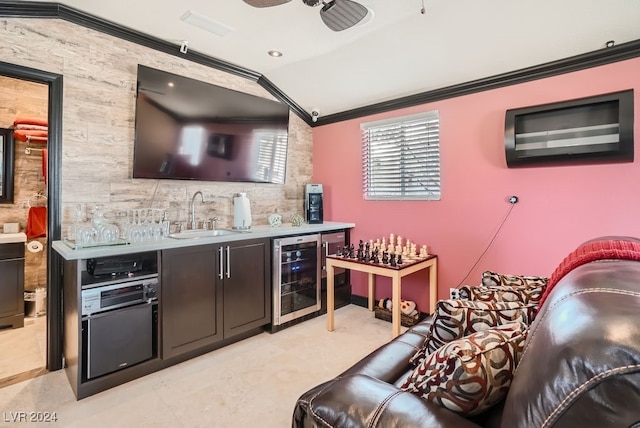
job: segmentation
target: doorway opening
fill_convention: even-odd
[[[3,372],[4,367],[0,366],[0,387],[49,371],[58,370],[63,367],[62,346],[62,281],[61,258],[52,248],[51,243],[61,237],[61,175],[62,89],[62,76],[57,74],[12,64],[0,62],[0,81],[7,85],[14,84],[23,87],[39,88],[46,93],[46,106],[41,106],[41,115],[46,115],[48,131],[45,157],[42,151],[43,147],[31,144],[27,148],[25,142],[14,141],[16,166],[27,168],[19,174],[27,174],[27,180],[21,184],[17,184],[12,213],[7,214],[11,209],[0,212],[0,223],[10,222],[23,209],[29,215],[32,207],[46,207],[46,237],[31,236],[25,246],[24,269],[26,295],[24,327],[0,330],[0,345],[4,349],[12,349],[14,341],[23,342],[24,346],[8,357],[10,363],[15,359],[15,368]],[[41,366],[20,370],[21,359],[31,358],[20,355],[22,348],[30,348],[40,354]],[[3,113],[16,115],[22,111],[15,105]],[[18,222],[33,226],[33,217]],[[23,110],[28,114],[36,110],[30,110],[22,105]],[[38,163],[37,173],[33,171],[33,166]],[[21,98],[16,104],[27,101]],[[7,90],[0,84],[0,91]],[[28,340],[35,340],[31,346]],[[41,173],[42,181],[37,179]],[[12,120],[11,127],[15,128]]]

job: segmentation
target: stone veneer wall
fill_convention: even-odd
[[[196,205],[197,218],[219,217],[218,227],[231,227],[233,219],[233,193],[246,192],[251,202],[254,225],[267,224],[267,215],[278,211],[286,222],[294,213],[302,211],[304,183],[312,180],[312,129],[294,113],[290,115],[286,185],[138,179],[131,179],[133,151],[136,77],[138,63],[266,98],[274,99],[269,93],[253,81],[188,61],[58,19],[0,18],[0,32],[3,42],[0,48],[0,60],[63,75],[62,201],[63,237],[73,220],[75,207],[79,204],[88,212],[97,204],[103,204],[109,213],[120,213],[132,208],[167,208],[172,221],[188,219],[188,205],[193,192],[203,191],[206,203]]]
[[[42,172],[42,154],[35,151],[28,155],[24,153],[25,143],[14,140],[14,204],[0,204],[0,229],[4,223],[11,222],[19,223],[21,231],[25,231],[30,199],[33,205],[42,205],[47,202],[42,198],[32,196],[40,192],[45,195],[46,186]],[[0,128],[11,128],[16,117],[33,117],[47,120],[48,110],[48,86],[23,80],[0,76]],[[39,287],[46,287],[47,280],[46,275],[47,256],[46,251],[34,253],[25,251],[25,278],[24,283],[26,291],[32,291]],[[47,237],[34,238],[46,247]],[[33,144],[34,147],[44,147],[39,144]]]

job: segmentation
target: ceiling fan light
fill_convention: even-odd
[[[357,24],[365,18],[369,11],[365,6],[350,0],[334,0],[333,2],[327,3],[324,5],[320,13],[323,21],[332,31],[343,31]]]

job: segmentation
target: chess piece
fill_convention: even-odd
[[[403,264],[402,255],[403,254],[398,254],[397,258],[397,262],[395,262],[399,265]]]
[[[375,253],[374,253],[372,261],[374,262],[372,263],[379,264],[380,262],[379,257],[377,252]]]
[[[428,256],[427,247],[426,245],[423,245],[420,250],[420,257],[426,258]]]
[[[395,239],[394,234],[390,234],[389,241],[389,246],[394,247],[395,245]]]
[[[401,247],[402,247],[402,243],[403,239],[401,236],[398,236],[397,239],[397,245]]]
[[[397,267],[396,256],[393,252],[390,256],[390,266],[395,267]]]
[[[386,250],[385,252],[384,250],[382,258],[382,263],[384,264],[388,264],[389,260],[389,254]]]

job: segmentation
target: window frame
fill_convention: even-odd
[[[441,200],[440,120],[438,109],[424,112],[369,122],[361,123],[362,173],[362,190],[364,200],[415,200],[434,201]],[[386,159],[398,163],[396,170],[387,164],[383,167],[373,165],[374,162],[382,163]],[[377,146],[378,154],[371,154],[374,142]],[[393,181],[398,181],[396,189],[388,190],[394,185]],[[378,177],[370,175],[377,170]],[[419,191],[420,187],[426,188],[424,192]],[[418,162],[424,164],[417,167]],[[371,138],[376,133],[378,137]],[[379,184],[373,184],[377,180]]]

